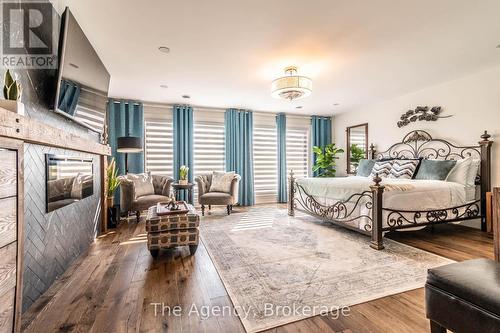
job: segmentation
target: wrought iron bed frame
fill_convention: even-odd
[[[337,202],[328,206],[323,205],[305,191],[303,187],[296,183],[292,170],[289,179],[289,191],[288,214],[293,217],[297,209],[331,223],[343,226],[361,233],[371,236],[370,247],[379,250],[383,249],[383,233],[387,231],[481,218],[481,229],[485,230],[486,193],[491,190],[491,148],[493,141],[489,140],[490,136],[486,130],[477,146],[457,146],[443,139],[433,139],[430,134],[422,130],[416,130],[405,135],[401,142],[393,144],[388,150],[377,153],[373,144],[369,145],[370,158],[423,158],[443,160],[450,160],[464,158],[471,156],[480,159],[480,166],[476,180],[476,185],[480,186],[480,199],[458,206],[435,210],[422,210],[418,211],[406,210],[396,210],[383,207],[383,201],[384,185],[380,184],[382,180],[377,174],[374,178],[370,190],[354,194],[346,200]],[[347,223],[364,218],[367,222],[362,230]],[[386,221],[387,226],[383,226],[383,212],[387,213]],[[368,213],[358,214],[358,209],[364,207]]]

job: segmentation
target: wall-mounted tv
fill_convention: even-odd
[[[92,124],[92,109],[105,110],[107,99],[110,79],[110,75],[100,58],[73,15],[67,7],[62,15],[61,24],[61,29],[59,45],[59,59],[58,74],[55,105],[54,110],[58,113],[70,118],[83,125],[93,130],[98,130],[98,124]],[[90,114],[89,121],[87,121],[85,116]],[[84,115],[79,117],[78,112]]]

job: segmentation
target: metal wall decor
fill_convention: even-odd
[[[436,121],[440,118],[448,118],[453,115],[443,116],[439,116],[443,109],[439,106],[433,106],[431,109],[427,106],[418,106],[413,110],[409,110],[400,117],[400,121],[397,122],[397,127],[401,128],[408,125],[412,122],[421,121]]]

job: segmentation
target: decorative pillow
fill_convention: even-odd
[[[212,177],[211,184],[209,192],[217,192],[230,193],[232,180],[234,179],[235,173],[234,171],[228,172],[219,172],[215,171],[212,173]]]
[[[126,179],[133,182],[134,186],[135,198],[136,198],[148,195],[154,195],[154,187],[152,181],[152,177],[150,172],[139,174],[127,174]]]
[[[466,185],[469,186],[475,186],[475,182],[477,174],[478,174],[479,168],[481,161],[477,159],[473,159],[470,165],[467,176],[467,181]]]
[[[388,178],[405,179],[412,179],[414,174],[419,166],[420,159],[408,159],[406,160],[400,159],[393,161],[392,167],[388,176]]]
[[[374,177],[377,173],[379,175],[378,176],[382,178],[387,177],[390,173],[394,160],[388,160],[386,161],[376,161],[374,165],[370,174],[370,177]]]
[[[424,159],[421,163],[415,179],[424,180],[446,180],[448,175],[455,165],[457,161],[451,160],[432,160]]]
[[[370,176],[370,174],[376,161],[377,160],[367,159],[361,159],[359,163],[358,167],[356,171],[356,176],[361,176],[366,177]]]
[[[455,182],[463,185],[467,185],[467,183],[470,167],[471,169],[472,160],[473,162],[472,157],[468,157],[464,159],[457,160],[455,165],[451,171],[446,179],[447,181],[451,182]]]

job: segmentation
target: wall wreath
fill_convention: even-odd
[[[439,106],[433,106],[431,109],[427,106],[418,106],[413,110],[409,110],[402,115],[401,115],[400,119],[397,123],[397,127],[401,128],[408,125],[412,122],[421,121],[436,121],[440,118],[448,118],[453,115],[443,116],[439,116],[443,109]]]

